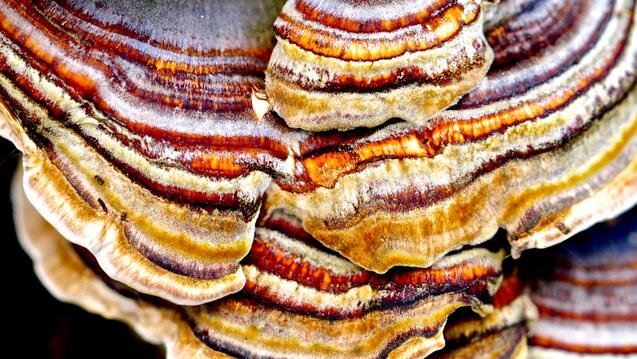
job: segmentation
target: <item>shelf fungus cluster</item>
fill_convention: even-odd
[[[620,220],[610,224],[600,225],[571,243],[552,251],[554,265],[552,269],[538,280],[534,287],[532,299],[540,313],[530,338],[531,351],[535,358],[637,358],[637,211],[633,210]]]
[[[165,344],[169,356],[310,357],[420,357],[432,354],[444,357],[525,357],[526,335],[534,311],[512,269],[502,280],[502,261],[509,249],[515,259],[526,249],[552,246],[600,221],[613,218],[637,203],[637,0],[412,0],[384,1],[322,0],[152,1],[0,0],[0,133],[23,153],[22,167],[15,184],[16,224],[43,281],[57,296],[105,316],[126,321],[150,341]],[[500,228],[506,230],[510,246],[492,238]],[[550,301],[552,283],[535,295]],[[541,329],[533,334],[532,345],[541,344]],[[540,308],[540,328],[547,323]]]
[[[381,276],[360,268],[334,253],[321,247],[290,216],[278,215],[268,219],[263,226],[259,226],[251,252],[242,262],[247,282],[242,291],[210,303],[194,306],[178,306],[159,298],[137,293],[131,288],[110,278],[101,270],[94,257],[82,247],[70,243],[42,218],[26,198],[18,180],[13,187],[16,225],[22,245],[33,258],[38,275],[52,293],[62,300],[77,304],[104,316],[125,321],[149,341],[164,344],[170,357],[186,358],[228,355],[240,357],[320,357],[331,358],[422,357],[444,347],[443,330],[448,317],[458,308],[466,307],[490,318],[496,316],[493,306],[507,308],[500,297],[515,299],[519,292],[496,290],[502,280],[503,251],[494,252],[481,248],[470,249],[454,254],[427,269],[402,269]],[[494,318],[488,321],[489,328],[516,324],[525,318],[518,305],[504,311],[513,311],[511,323]],[[482,325],[463,324],[481,332]]]
[[[515,257],[525,248],[545,247],[560,241],[602,219],[616,215],[637,202],[637,135],[637,92],[633,89],[637,73],[637,29],[634,25],[635,1],[504,1],[491,15],[485,34],[495,51],[494,64],[485,80],[455,106],[432,116],[424,127],[405,122],[397,122],[367,131],[362,129],[354,138],[314,137],[313,150],[303,155],[303,165],[315,187],[300,192],[281,181],[275,181],[266,195],[265,210],[284,208],[300,218],[305,229],[320,241],[363,267],[382,273],[396,265],[427,266],[452,249],[484,241],[492,237],[500,226],[508,231]],[[348,132],[329,135],[344,137]]]

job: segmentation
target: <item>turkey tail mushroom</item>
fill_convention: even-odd
[[[597,222],[617,215],[637,202],[637,27],[635,23],[635,0],[543,0],[537,1],[507,0],[505,4],[521,6],[496,10],[486,31],[488,40],[495,49],[495,64],[484,81],[455,106],[432,117],[426,126],[397,122],[333,143],[316,135],[302,161],[310,179],[321,186],[300,190],[278,180],[266,194],[266,211],[285,209],[301,219],[304,228],[325,245],[367,269],[382,273],[396,265],[428,266],[448,252],[464,245],[480,243],[492,237],[500,227],[507,229],[515,257],[526,248],[548,247],[567,238]]]
[[[423,125],[435,113],[454,104],[463,95],[476,86],[486,73],[492,61],[493,54],[484,37],[482,27],[483,19],[480,1],[417,1],[411,0],[391,1],[339,1],[291,0],[286,3],[274,26],[278,41],[268,65],[266,81],[266,91],[274,109],[289,126],[313,131],[377,126],[392,118],[400,118]]]
[[[232,137],[257,123],[248,94],[263,83],[263,75],[275,38],[268,32],[280,7],[274,1],[241,1],[224,2],[30,2],[2,1],[0,13],[0,131],[24,153],[25,188],[32,203],[66,238],[89,249],[109,276],[138,290],[184,304],[203,303],[240,290],[246,282],[238,262],[249,252],[261,199],[271,179],[264,172],[244,173],[230,153],[243,152],[245,158],[260,154],[232,150],[253,146],[248,142],[233,143]]]
[[[428,269],[402,269],[383,276],[365,271],[335,254],[324,249],[299,227],[295,218],[280,213],[268,219],[264,227],[259,227],[252,252],[242,263],[248,282],[242,291],[204,305],[194,306],[178,306],[161,299],[138,293],[131,288],[108,277],[87,251],[68,242],[44,221],[24,197],[20,183],[16,181],[14,188],[15,218],[21,241],[34,261],[39,277],[55,296],[106,317],[125,321],[150,342],[164,344],[170,357],[178,358],[230,356],[247,357],[324,357],[337,358],[398,356],[408,358],[422,357],[444,346],[443,329],[448,316],[458,308],[469,307],[482,314],[491,313],[494,295],[501,281],[503,252],[494,253],[482,248],[471,249],[450,256]]]
[[[326,250],[300,227],[298,220],[284,213],[276,213],[257,229],[253,250],[242,263],[248,282],[241,293],[201,306],[185,308],[187,315],[195,333],[201,340],[217,350],[241,357],[322,358],[366,358],[393,357],[416,358],[425,356],[444,346],[443,330],[447,317],[457,309],[469,306],[483,314],[491,311],[491,299],[501,280],[503,251],[494,253],[482,248],[475,248],[452,255],[426,269],[398,269],[385,275],[379,275],[360,268],[334,253]]]
[[[0,0],[0,133],[23,151],[22,185],[31,204],[57,232],[38,217],[42,232],[19,221],[28,203],[18,201],[17,220],[23,240],[46,284],[60,297],[107,316],[126,320],[153,341],[165,343],[171,356],[188,358],[196,355],[366,357],[427,355],[443,347],[446,319],[458,308],[469,307],[483,314],[498,309],[486,319],[456,322],[446,331],[453,347],[441,354],[524,352],[521,299],[499,307],[493,295],[501,280],[504,251],[493,252],[482,245],[504,227],[515,258],[525,249],[549,247],[637,203],[637,0],[502,0],[498,6],[479,0],[376,1],[290,0],[285,6],[277,1],[38,1]],[[535,293],[541,316],[531,344],[543,347],[542,327],[574,333],[563,317],[547,323],[542,291]],[[624,325],[606,327],[626,352],[634,344],[623,336]],[[593,271],[601,282],[606,274],[630,276],[634,270],[618,271],[604,267]],[[89,291],[69,285],[63,274],[67,270],[88,287]],[[459,327],[484,341],[464,343],[456,335]],[[633,247],[623,243],[611,256],[624,260]],[[617,313],[596,313],[607,319],[591,327],[613,322]],[[603,251],[593,257],[603,261],[610,255]]]

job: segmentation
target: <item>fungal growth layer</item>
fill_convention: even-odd
[[[492,62],[493,54],[484,37],[480,1],[417,1],[411,0],[391,1],[333,1],[299,0],[287,2],[274,25],[277,43],[268,66],[266,89],[275,111],[292,127],[313,130],[346,129],[365,126],[370,127],[382,124],[392,117],[424,125],[429,117],[453,104],[482,80]]]
[[[246,281],[238,262],[250,251],[256,218],[264,192],[271,180],[266,172],[248,170],[252,162],[264,160],[276,167],[284,164],[269,161],[269,151],[287,153],[287,149],[266,137],[281,131],[272,123],[259,123],[251,107],[250,92],[260,85],[274,40],[270,28],[280,6],[272,1],[242,1],[222,2],[49,2],[29,3],[8,2],[0,4],[0,98],[3,104],[0,131],[24,153],[25,187],[32,204],[69,240],[89,249],[109,276],[136,289],[177,303],[196,304],[209,301],[240,290]]]
[[[491,239],[500,228],[507,231],[511,254],[516,258],[526,249],[552,246],[600,221],[616,216],[637,203],[637,51],[636,0],[508,0],[342,1],[326,0],[152,1],[0,0],[0,135],[12,141],[23,154],[23,172],[18,176],[33,210],[15,189],[20,232],[47,285],[61,298],[128,322],[153,342],[163,342],[174,356],[227,355],[254,357],[421,357],[442,349],[445,336],[451,345],[436,355],[461,357],[476,353],[497,357],[525,356],[527,320],[533,317],[531,306],[509,278],[494,298],[502,279],[502,260],[509,246]],[[459,313],[445,330],[446,319],[460,307],[469,307],[487,317]],[[86,290],[68,286],[62,273],[74,279],[86,275]],[[133,305],[134,313],[105,310]],[[21,211],[28,209],[35,224],[27,224]],[[531,343],[542,343],[540,329]]]
[[[397,265],[429,266],[450,250],[489,239],[500,226],[508,229],[515,255],[524,248],[549,246],[600,220],[614,215],[635,203],[635,81],[634,0],[531,1],[511,0],[485,11],[475,2],[425,2],[418,6],[392,6],[384,13],[380,3],[359,14],[367,19],[346,21],[355,4],[327,4],[318,10],[312,2],[289,2],[274,26],[281,40],[276,54],[299,44],[353,38],[333,35],[348,30],[363,40],[343,43],[342,51],[361,45],[366,49],[348,55],[380,57],[396,52],[382,45],[415,46],[408,34],[418,28],[438,31],[436,54],[456,70],[464,66],[458,51],[488,57],[488,44],[470,52],[466,47],[481,44],[480,24],[487,15],[486,37],[496,56],[487,78],[454,107],[427,118],[425,126],[395,120],[375,128],[346,131],[306,132],[289,128],[276,112],[256,113],[252,107],[263,99],[250,99],[253,90],[262,87],[269,58],[268,78],[283,73],[280,57],[270,59],[275,34],[269,30],[281,4],[255,1],[164,4],[67,2],[21,3],[7,2],[0,10],[2,133],[25,153],[25,185],[31,202],[66,238],[91,250],[108,275],[140,291],[185,304],[204,303],[240,290],[246,281],[238,263],[250,250],[257,216],[263,199],[268,213],[282,209],[300,219],[304,229],[328,247],[369,270],[382,273]],[[426,60],[435,47],[422,45],[417,52],[402,50],[403,56],[418,56],[426,66],[442,66],[438,60]],[[402,42],[380,40],[371,46],[376,28],[403,38]],[[371,13],[404,15],[399,22],[385,21]],[[404,88],[441,85],[424,78]],[[275,110],[281,106],[270,85],[265,87]],[[338,69],[309,55],[327,74]],[[292,24],[304,22],[311,34],[303,37]],[[320,95],[337,101],[343,93],[322,90]],[[352,87],[347,90],[377,98],[375,93]],[[321,25],[347,27],[337,31],[318,30]],[[413,37],[435,41],[420,32]],[[293,66],[303,76],[312,72]]]
[[[91,311],[127,322],[147,340],[165,345],[169,356],[178,358],[213,357],[223,353],[240,357],[383,357],[422,357],[444,346],[443,329],[448,316],[458,308],[470,306],[481,314],[492,313],[493,304],[500,308],[502,294],[493,295],[501,279],[502,252],[494,253],[484,249],[472,249],[450,256],[428,269],[403,270],[382,276],[365,271],[339,257],[312,244],[312,239],[287,217],[271,218],[265,227],[259,227],[254,247],[242,266],[248,282],[241,292],[205,305],[181,307],[154,297],[141,295],[129,287],[114,281],[101,271],[94,258],[84,249],[69,243],[38,214],[25,197],[18,180],[13,187],[16,223],[21,243],[33,259],[40,278],[59,299],[80,305]],[[517,308],[515,323],[526,318]],[[489,325],[504,324],[494,318]]]
[[[635,1],[504,1],[492,15],[486,29],[487,38],[495,51],[495,59],[487,78],[456,106],[431,117],[425,127],[403,122],[393,123],[373,130],[358,132],[356,137],[344,139],[345,133],[315,134],[311,150],[304,154],[302,162],[315,187],[301,191],[277,180],[267,192],[266,210],[286,209],[301,219],[305,229],[327,246],[368,269],[383,272],[396,265],[427,266],[452,249],[491,238],[499,227],[507,229],[515,256],[525,248],[545,247],[558,242],[602,219],[612,217],[637,202],[637,105],[634,87],[637,65],[637,29],[634,25]]]

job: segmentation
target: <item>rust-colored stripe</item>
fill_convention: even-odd
[[[555,309],[543,305],[536,301],[535,304],[538,310],[540,317],[554,317],[577,321],[587,322],[604,323],[621,321],[632,322],[637,322],[637,309],[631,312],[623,313],[588,312],[580,313],[572,311]],[[600,310],[604,310],[606,308],[600,308]]]
[[[315,54],[350,61],[371,61],[394,58],[408,52],[422,51],[432,48],[452,39],[458,34],[462,27],[471,23],[478,19],[480,12],[480,6],[472,7],[471,11],[465,13],[465,8],[459,4],[455,4],[429,19],[421,25],[423,29],[431,29],[433,36],[424,37],[419,41],[413,41],[422,30],[407,31],[399,41],[384,39],[344,39],[340,36],[328,31],[310,28],[282,12],[274,26],[275,33],[279,36],[302,48]]]
[[[339,148],[338,153],[326,152],[313,156],[309,153],[302,161],[312,181],[324,187],[333,187],[339,178],[358,169],[363,164],[389,158],[405,158],[432,157],[441,152],[446,146],[467,143],[483,139],[495,134],[500,133],[513,126],[547,116],[568,105],[598,82],[602,80],[614,66],[623,52],[632,21],[623,37],[610,53],[609,58],[595,68],[591,75],[582,78],[558,93],[554,93],[534,101],[527,101],[499,112],[468,120],[450,119],[432,128],[423,128],[398,137],[391,137],[375,142],[365,142],[349,148]]]
[[[498,309],[504,307],[512,302],[521,295],[524,289],[522,282],[517,275],[517,273],[511,273],[506,275],[502,283],[495,294],[494,293],[493,304],[494,308]]]
[[[635,276],[624,278],[613,278],[611,277],[599,279],[595,278],[578,278],[567,273],[553,273],[553,280],[561,281],[585,288],[602,287],[627,286],[625,285],[637,285],[637,275]]]
[[[351,289],[362,285],[369,284],[376,289],[382,289],[388,286],[398,291],[408,288],[426,288],[425,292],[429,295],[440,294],[452,287],[457,288],[464,288],[474,285],[476,281],[497,277],[500,273],[493,267],[479,262],[467,261],[450,267],[421,269],[398,270],[386,275],[379,275],[365,270],[349,275],[338,275],[327,268],[315,266],[296,253],[290,253],[272,241],[266,240],[257,235],[253,243],[251,251],[242,263],[256,266],[258,269],[321,291],[332,293],[344,293]]]
[[[290,81],[291,75],[289,70],[279,65],[271,66],[269,70],[271,74],[281,81],[293,86],[297,86],[307,91],[314,91],[334,93],[348,92],[357,93],[364,93],[384,91],[412,85],[430,85],[444,87],[461,80],[464,75],[484,66],[485,57],[481,56],[470,62],[461,61],[456,67],[437,73],[431,73],[418,66],[411,66],[395,68],[388,72],[378,75],[366,77],[344,73],[330,73],[331,69],[322,69],[323,74],[320,78],[326,78],[326,81],[312,82],[296,82]],[[476,43],[476,51],[486,51],[486,44]]]
[[[427,7],[421,10],[399,18],[377,19],[371,19],[362,21],[333,14],[318,9],[306,0],[298,0],[295,5],[296,9],[302,14],[304,19],[322,24],[326,27],[354,33],[363,33],[392,32],[410,26],[426,23],[433,15],[458,2],[457,1],[441,0],[432,3]]]
[[[305,286],[314,288],[318,290],[333,293],[344,293],[351,289],[368,283],[372,275],[370,272],[361,270],[360,272],[349,275],[338,275],[326,268],[316,266],[307,261],[300,255],[286,251],[280,246],[271,241],[265,240],[257,235],[254,240],[251,250],[249,254],[242,263],[254,265],[260,270],[269,272],[285,279],[297,282]]]

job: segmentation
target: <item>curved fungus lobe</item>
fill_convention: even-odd
[[[154,297],[137,293],[131,288],[110,279],[99,267],[90,253],[68,242],[43,220],[24,196],[18,180],[14,187],[15,218],[21,242],[33,259],[39,276],[52,293],[62,300],[69,301],[106,317],[126,321],[148,341],[165,344],[168,356],[173,358],[212,357],[227,355],[242,357],[390,357],[419,358],[444,346],[443,330],[447,317],[459,307],[470,307],[482,314],[491,313],[494,294],[501,281],[503,252],[493,253],[481,248],[472,249],[452,255],[428,269],[402,269],[386,275],[379,275],[365,271],[322,247],[298,226],[298,221],[284,214],[278,214],[268,219],[264,227],[259,227],[253,250],[242,264],[248,282],[242,291],[210,303],[198,306],[178,306]]]
[[[266,77],[266,92],[274,110],[292,127],[314,131],[377,126],[392,118],[400,118],[418,124],[426,124],[429,117],[453,104],[482,80],[492,62],[493,54],[485,39],[482,28],[483,18],[480,0],[459,1],[417,0],[383,1],[345,1],[289,0],[274,24],[277,42],[268,66]]]
[[[173,304],[158,304],[159,300],[137,293],[128,287],[109,278],[95,262],[95,258],[83,248],[66,241],[62,235],[40,215],[39,211],[30,204],[20,182],[22,174],[17,170],[12,187],[12,200],[16,233],[21,245],[31,258],[38,278],[51,294],[60,301],[75,304],[90,312],[98,314],[108,319],[118,320],[127,324],[147,342],[164,345],[167,358],[191,358],[195,359],[214,358],[231,358],[200,344]]]
[[[241,357],[333,357],[356,358],[398,357],[415,358],[422,357],[444,346],[443,330],[447,317],[458,308],[468,306],[484,314],[491,310],[490,299],[500,282],[503,252],[493,253],[480,247],[451,255],[427,269],[398,269],[384,275],[380,275],[361,269],[343,258],[325,249],[301,229],[298,220],[283,213],[276,213],[258,228],[253,249],[242,263],[248,282],[241,293],[202,306],[186,308],[186,313],[197,336],[215,349]]]
[[[524,249],[550,246],[567,238],[597,222],[617,215],[637,202],[637,29],[635,25],[636,2],[632,0],[545,0],[533,1],[509,0],[490,14],[486,35],[495,52],[495,62],[486,79],[455,106],[432,117],[425,127],[402,122],[392,123],[343,141],[344,134],[330,134],[341,138],[330,145],[328,138],[315,135],[305,148],[312,149],[302,159],[309,178],[323,185],[299,191],[282,181],[276,181],[266,193],[266,212],[282,208],[300,218],[305,229],[325,245],[367,269],[382,273],[396,265],[427,266],[451,250],[491,238],[500,226],[507,230],[515,257]]]
[[[531,357],[538,358],[637,358],[637,254],[637,211],[633,210],[614,223],[602,224],[561,246],[550,250],[549,272],[538,279],[533,288],[532,299],[539,311],[539,318],[532,328],[529,344]]]
[[[0,132],[24,152],[25,188],[32,203],[66,238],[89,249],[109,276],[138,290],[182,304],[203,303],[242,289],[245,279],[238,262],[249,252],[261,199],[271,179],[261,171],[228,177],[235,169],[229,127],[241,132],[258,122],[246,93],[263,83],[263,74],[275,39],[269,30],[281,6],[274,1],[240,1],[228,2],[100,2],[54,1],[36,2],[3,1],[0,8]],[[197,155],[202,148],[215,152],[218,171],[196,171]],[[257,150],[244,156],[258,156]]]

